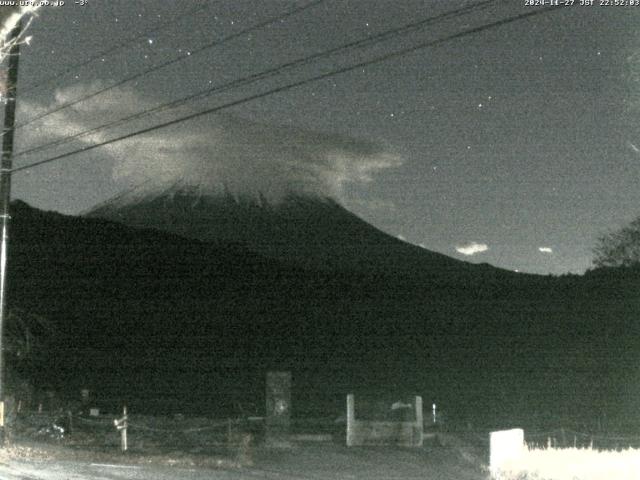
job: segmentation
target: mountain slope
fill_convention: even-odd
[[[475,266],[408,244],[382,232],[348,211],[332,199],[314,196],[289,195],[282,203],[271,204],[261,197],[246,198],[230,195],[205,195],[193,188],[178,185],[151,195],[145,195],[135,190],[103,204],[87,213],[88,217],[109,219],[131,226],[156,229],[173,233],[189,238],[224,243],[240,243],[261,254],[305,267],[370,272],[391,272],[416,275],[454,275],[471,270],[483,270],[487,268]]]

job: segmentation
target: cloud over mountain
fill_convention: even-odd
[[[377,173],[401,165],[401,159],[384,147],[371,142],[340,135],[315,132],[299,128],[274,126],[227,115],[209,115],[111,144],[101,149],[113,162],[113,178],[119,182],[131,184],[145,183],[149,189],[162,188],[179,182],[210,192],[227,192],[237,195],[262,195],[270,201],[278,201],[289,193],[316,194],[341,199],[349,185],[372,182]],[[88,101],[79,103],[42,120],[44,130],[69,135],[106,122],[155,107],[158,103],[152,99],[142,98],[132,87],[111,90]],[[106,140],[128,132],[192,113],[196,107],[181,107],[176,110],[157,114],[150,118],[139,119],[128,125],[82,137],[80,141],[85,145]],[[44,109],[51,109],[102,88],[102,84],[80,85],[57,91],[54,105],[28,105],[29,117]],[[43,143],[43,139],[33,139],[34,144]]]

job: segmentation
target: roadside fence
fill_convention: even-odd
[[[189,417],[178,415],[163,417],[132,414],[125,411],[119,415],[87,415],[67,413],[56,415],[37,413],[20,415],[16,420],[14,429],[17,436],[58,442],[73,448],[108,450],[118,449],[124,452],[149,453],[157,454],[181,452],[186,453],[237,453],[247,448],[261,435],[263,419],[259,417],[238,419],[215,419],[203,417]]]

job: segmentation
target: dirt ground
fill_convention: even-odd
[[[119,433],[105,419],[95,420],[91,423],[76,422],[73,432],[57,435],[57,431],[51,429],[52,419],[41,416],[25,420],[11,438],[0,459],[25,463],[34,462],[44,466],[67,462],[77,465],[107,464],[114,465],[134,465],[140,468],[162,468],[189,469],[220,471],[220,478],[235,478],[298,479],[393,480],[398,479],[487,480],[487,435],[467,432],[461,434],[443,433],[425,439],[423,448],[401,448],[390,446],[347,448],[339,435],[310,435],[294,437],[288,448],[267,449],[255,433],[248,435],[245,429],[219,428],[220,424],[199,420],[138,418],[132,423],[139,427],[130,431],[131,450],[124,454],[119,449]]]
[[[254,449],[250,464],[241,464],[223,459],[183,456],[176,458],[169,455],[149,456],[105,454],[71,451],[66,447],[57,448],[47,445],[43,446],[16,444],[3,454],[2,463],[18,462],[21,466],[32,465],[39,476],[32,475],[28,478],[49,478],[45,472],[60,471],[66,464],[70,471],[80,471],[91,466],[99,475],[95,478],[105,478],[102,474],[119,466],[135,466],[136,478],[144,478],[144,471],[164,472],[163,476],[170,478],[183,478],[185,469],[202,473],[209,472],[207,478],[236,478],[241,479],[256,478],[286,480],[294,479],[307,480],[333,479],[356,480],[416,480],[420,479],[457,480],[487,480],[488,474],[473,448],[467,449],[456,447],[425,447],[418,449],[398,449],[390,447],[357,447],[348,448],[334,443],[294,443],[290,449],[280,450]],[[104,469],[96,469],[96,465],[105,465]],[[83,478],[94,478],[88,473]],[[121,473],[121,478],[130,478]],[[77,478],[71,475],[64,478]]]
[[[427,446],[416,449],[405,449],[389,447],[347,447],[334,444],[315,444],[306,443],[295,445],[291,450],[279,452],[261,452],[256,454],[255,469],[267,472],[276,472],[288,475],[293,478],[324,479],[330,478],[380,480],[404,480],[431,479],[454,480],[480,480],[488,477],[484,462],[482,449],[472,446]]]

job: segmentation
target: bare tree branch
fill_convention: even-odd
[[[605,235],[599,238],[597,244],[593,250],[594,254],[593,264],[597,267],[612,267],[640,265],[640,216],[628,225],[619,230]]]

